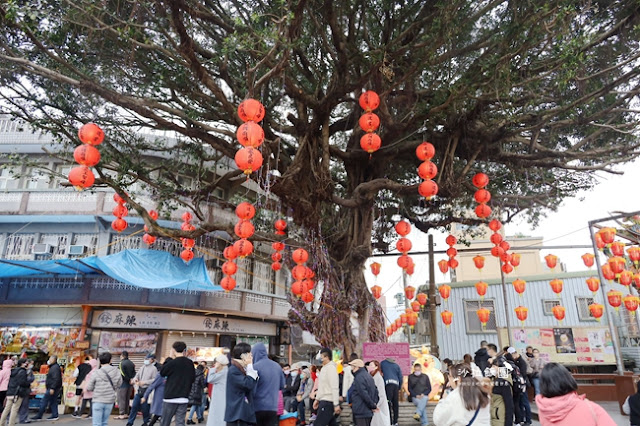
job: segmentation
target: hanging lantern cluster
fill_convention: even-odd
[[[223,256],[226,260],[223,265],[222,270],[224,275],[220,282],[220,286],[227,292],[233,290],[236,286],[236,280],[231,276],[236,273],[238,269],[237,264],[233,261],[238,257],[238,253],[234,245],[228,245],[223,251]]]
[[[431,160],[435,154],[435,147],[430,143],[425,141],[416,148],[416,156],[422,162],[418,168],[418,175],[423,179],[418,188],[419,194],[429,200],[433,197],[438,194],[439,189],[437,183],[432,179],[438,174],[438,168]]]
[[[144,243],[148,245],[152,245],[156,240],[157,239],[156,237],[149,234],[148,233],[148,229],[147,225],[144,225],[145,234],[143,235],[142,239]],[[154,210],[150,210],[148,213],[151,218],[155,221],[157,221],[158,217],[159,217],[158,212]]]
[[[617,232],[616,228],[610,227],[601,228],[596,234],[595,232],[595,237],[596,245],[598,249],[602,250],[606,247],[609,247],[614,241]]]
[[[449,259],[447,263],[450,269],[454,270],[459,266],[459,262],[456,258],[457,253],[458,254],[457,250],[454,246],[457,242],[456,237],[452,235],[448,235],[445,241],[449,247],[446,252]]]
[[[379,275],[381,268],[381,264],[377,262],[373,262],[370,266],[371,271],[375,278],[377,284],[377,276]],[[376,284],[372,288],[371,286],[371,291],[373,296],[376,300],[380,298],[382,295],[382,288]]]
[[[519,279],[515,279],[512,283],[514,289],[522,298],[526,288],[526,281]],[[516,317],[520,320],[522,325],[524,325],[524,321],[528,318],[528,308],[523,306],[519,306],[515,309]]]
[[[282,259],[282,252],[285,247],[284,243],[277,241],[272,243],[273,254],[271,254],[272,263],[271,268],[273,271],[279,271],[282,267],[281,261]]]
[[[238,114],[240,118],[244,123],[237,129],[236,135],[239,142],[243,147],[236,152],[235,161],[237,166],[247,177],[261,167],[263,162],[263,158],[261,153],[257,148],[263,143],[265,135],[262,128],[258,123],[265,117],[265,111],[264,107],[259,101],[250,98],[243,101],[238,108]]]
[[[119,233],[127,229],[129,223],[124,219],[128,214],[128,208],[124,205],[125,201],[120,195],[116,193],[113,198],[116,203],[116,205],[112,211],[113,214],[116,218],[111,224],[112,229]]]
[[[408,275],[412,275],[414,270],[415,265],[412,258],[407,254],[410,250],[412,246],[410,240],[406,236],[411,232],[411,226],[406,220],[400,220],[395,226],[396,233],[401,237],[396,244],[396,248],[403,254],[398,258],[397,263]]]
[[[189,263],[194,257],[193,249],[195,245],[195,240],[188,238],[181,238],[183,249],[180,255],[181,259],[186,263]],[[188,211],[183,213],[181,217],[183,221],[181,229],[185,231],[191,231],[195,230],[195,226],[191,222],[193,218],[192,214]]]
[[[501,269],[504,274],[509,274],[513,272],[514,268],[520,265],[520,254],[512,254],[507,251],[511,248],[509,243],[503,238],[501,233],[499,232],[502,227],[501,221],[494,219],[489,222],[489,229],[493,232],[490,237],[490,242],[495,245],[491,250],[491,255],[499,259],[501,264]]]
[[[475,209],[475,213],[480,219],[484,219],[490,217],[492,210],[487,204],[491,198],[491,194],[486,188],[489,182],[489,177],[484,173],[480,172],[475,174],[472,180],[473,184],[477,189],[474,195],[474,198],[478,205]]]
[[[313,270],[305,265],[309,257],[308,253],[305,249],[299,248],[292,252],[292,260],[297,265],[293,267],[291,271],[294,282],[292,283],[291,292],[296,296],[303,299],[307,303],[313,301],[314,297],[311,291],[314,287],[315,283],[313,279],[316,276]]]
[[[95,181],[95,176],[90,168],[98,164],[101,158],[99,150],[95,146],[101,144],[104,139],[104,132],[96,123],[86,123],[78,130],[78,136],[82,144],[75,148],[74,153],[74,159],[80,166],[71,169],[68,176],[69,182],[79,191],[92,186]]]
[[[372,91],[366,91],[359,97],[359,104],[365,112],[361,117],[359,121],[360,128],[366,133],[360,138],[360,145],[363,150],[369,153],[371,158],[372,153],[378,150],[381,146],[381,137],[374,132],[379,128],[380,122],[379,117],[372,112],[380,106],[380,99],[377,93]]]

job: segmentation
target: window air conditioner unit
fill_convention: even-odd
[[[68,248],[67,254],[70,255],[84,255],[86,251],[86,246],[84,245],[70,245]]]
[[[49,244],[43,243],[38,243],[33,245],[33,254],[36,255],[51,255],[53,251],[53,246]]]

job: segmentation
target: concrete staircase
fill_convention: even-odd
[[[415,407],[412,403],[406,402],[399,402],[399,411],[398,426],[420,426],[421,423],[412,418],[415,411]],[[353,424],[351,408],[347,405],[343,403],[340,419],[341,425],[346,426]],[[428,419],[430,424],[432,424],[432,417],[436,404],[435,402],[430,402],[427,406]],[[309,417],[307,412],[307,414],[307,420]]]

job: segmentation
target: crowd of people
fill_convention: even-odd
[[[297,426],[332,426],[340,423],[341,407],[348,403],[352,413],[351,423],[355,426],[398,426],[399,396],[403,394],[415,405],[414,419],[422,426],[427,426],[431,420],[436,426],[499,426],[530,425],[532,421],[527,389],[533,388],[541,425],[616,425],[605,409],[577,394],[577,384],[566,367],[544,360],[537,349],[529,346],[523,355],[511,346],[499,351],[496,345],[483,341],[473,357],[467,353],[459,363],[443,359],[444,387],[433,386],[421,363],[415,363],[409,376],[405,377],[394,359],[364,361],[355,354],[344,360],[341,373],[330,349],[324,348],[319,352],[316,363],[280,364],[270,356],[264,344],[239,343],[227,354],[219,355],[210,367],[204,362],[194,362],[186,357],[186,343],[177,341],[173,344],[170,356],[158,363],[154,354],[148,354],[138,370],[124,351],[117,366],[109,352],[101,353],[96,360],[89,356],[75,370],[76,397],[73,417],[80,418],[86,411],[94,426],[106,426],[117,401],[118,413],[114,418],[127,421],[126,426],[133,426],[140,412],[143,426],[169,426],[173,420],[177,426],[192,425],[206,422],[206,426],[277,426],[282,414],[295,416]],[[48,408],[52,414],[46,420],[58,420],[58,397],[62,390],[62,371],[54,355],[48,361],[46,388],[37,414],[28,420],[28,402],[33,380],[33,361],[26,358],[5,360],[0,375],[0,397],[5,400],[0,425],[30,422],[41,419]],[[629,397],[623,407],[633,425],[640,425],[640,392]],[[439,400],[429,420],[427,402],[434,399]]]

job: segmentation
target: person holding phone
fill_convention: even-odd
[[[231,363],[228,369],[226,388],[226,404],[224,420],[228,426],[241,426],[252,425],[257,423],[253,399],[253,395],[258,377],[258,373],[253,367],[253,358],[251,352],[251,346],[246,343],[238,343],[233,349],[231,353],[232,357]]]

